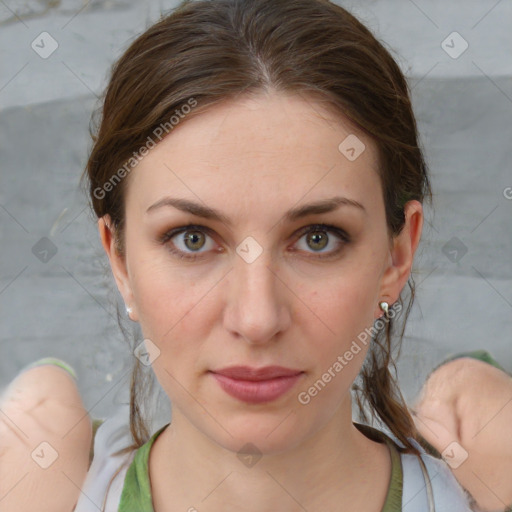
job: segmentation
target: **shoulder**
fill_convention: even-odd
[[[403,444],[390,432],[385,432],[366,425],[355,424],[361,431],[373,439],[386,441],[396,454],[400,462],[398,474],[395,478],[398,492],[401,485],[401,511],[406,512],[434,511],[439,512],[471,512],[471,506],[467,493],[461,486],[444,460],[427,453],[423,447],[415,440],[410,438],[411,443],[417,448],[421,455],[404,452]]]
[[[467,492],[463,489],[454,476],[451,470],[444,460],[435,457],[426,453],[418,443],[417,445],[421,452],[421,457],[408,453],[401,453],[401,459],[403,474],[403,511],[432,510],[439,512],[471,512],[471,507]],[[429,495],[435,506],[434,510],[429,507]]]
[[[95,432],[93,447],[91,451],[94,455],[85,480],[81,488],[82,492],[74,512],[90,512],[92,503],[96,509],[111,512],[117,511],[126,472],[137,450],[130,448],[132,440],[129,424],[129,405],[122,405],[112,416],[101,423],[97,422],[97,428]]]
[[[98,420],[94,422],[96,428],[94,439],[94,444],[91,451],[94,455],[82,489],[81,496],[73,512],[90,512],[92,502],[94,510],[100,510],[104,512],[116,512],[120,510],[134,510],[133,506],[140,502],[144,505],[135,509],[140,510],[151,510],[151,503],[148,466],[148,458],[152,443],[161,432],[165,429],[166,425],[157,430],[146,443],[138,448],[134,447],[130,429],[129,416],[129,404],[124,404],[116,410],[113,416],[104,421]]]
[[[406,512],[425,512],[429,511],[442,512],[471,512],[471,508],[466,491],[462,488],[452,473],[448,465],[441,459],[427,453],[423,447],[414,439],[410,439],[413,445],[417,448],[421,455],[404,452],[403,444],[390,432],[386,432],[369,426],[355,423],[356,427],[372,439],[384,441],[390,446],[392,458],[396,457],[398,466],[397,471],[392,474],[392,480],[389,491],[401,497],[401,511]],[[435,508],[430,506],[435,504]]]

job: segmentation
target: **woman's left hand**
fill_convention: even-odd
[[[512,501],[512,378],[504,372],[485,362],[464,356],[442,365],[429,376],[414,407],[416,414],[414,418],[417,429],[424,438],[441,453],[461,485],[469,491],[482,509],[486,511],[504,511]]]

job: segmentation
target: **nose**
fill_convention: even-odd
[[[284,332],[290,324],[289,298],[291,293],[281,278],[277,269],[272,263],[268,252],[264,251],[252,263],[236,255],[233,269],[230,273],[229,282],[229,294],[224,317],[225,328],[234,335],[244,339],[250,344],[256,345],[272,342],[280,332]]]

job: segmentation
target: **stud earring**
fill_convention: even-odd
[[[131,307],[127,306],[126,307],[126,312],[129,318],[131,319],[131,316],[130,316],[133,310]]]
[[[384,312],[384,316],[387,318],[389,318],[389,304],[385,301],[380,301],[379,304],[380,309]]]

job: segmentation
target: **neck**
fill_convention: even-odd
[[[263,453],[259,459],[254,455],[244,456],[222,446],[195,428],[179,410],[173,410],[172,423],[162,432],[153,445],[149,462],[155,512],[171,510],[180,510],[179,502],[183,510],[218,511],[235,508],[242,512],[268,512],[278,510],[297,511],[327,509],[344,509],[343,503],[349,508],[380,511],[386,496],[391,468],[388,448],[365,437],[352,423],[350,395],[320,430],[285,451]]]

